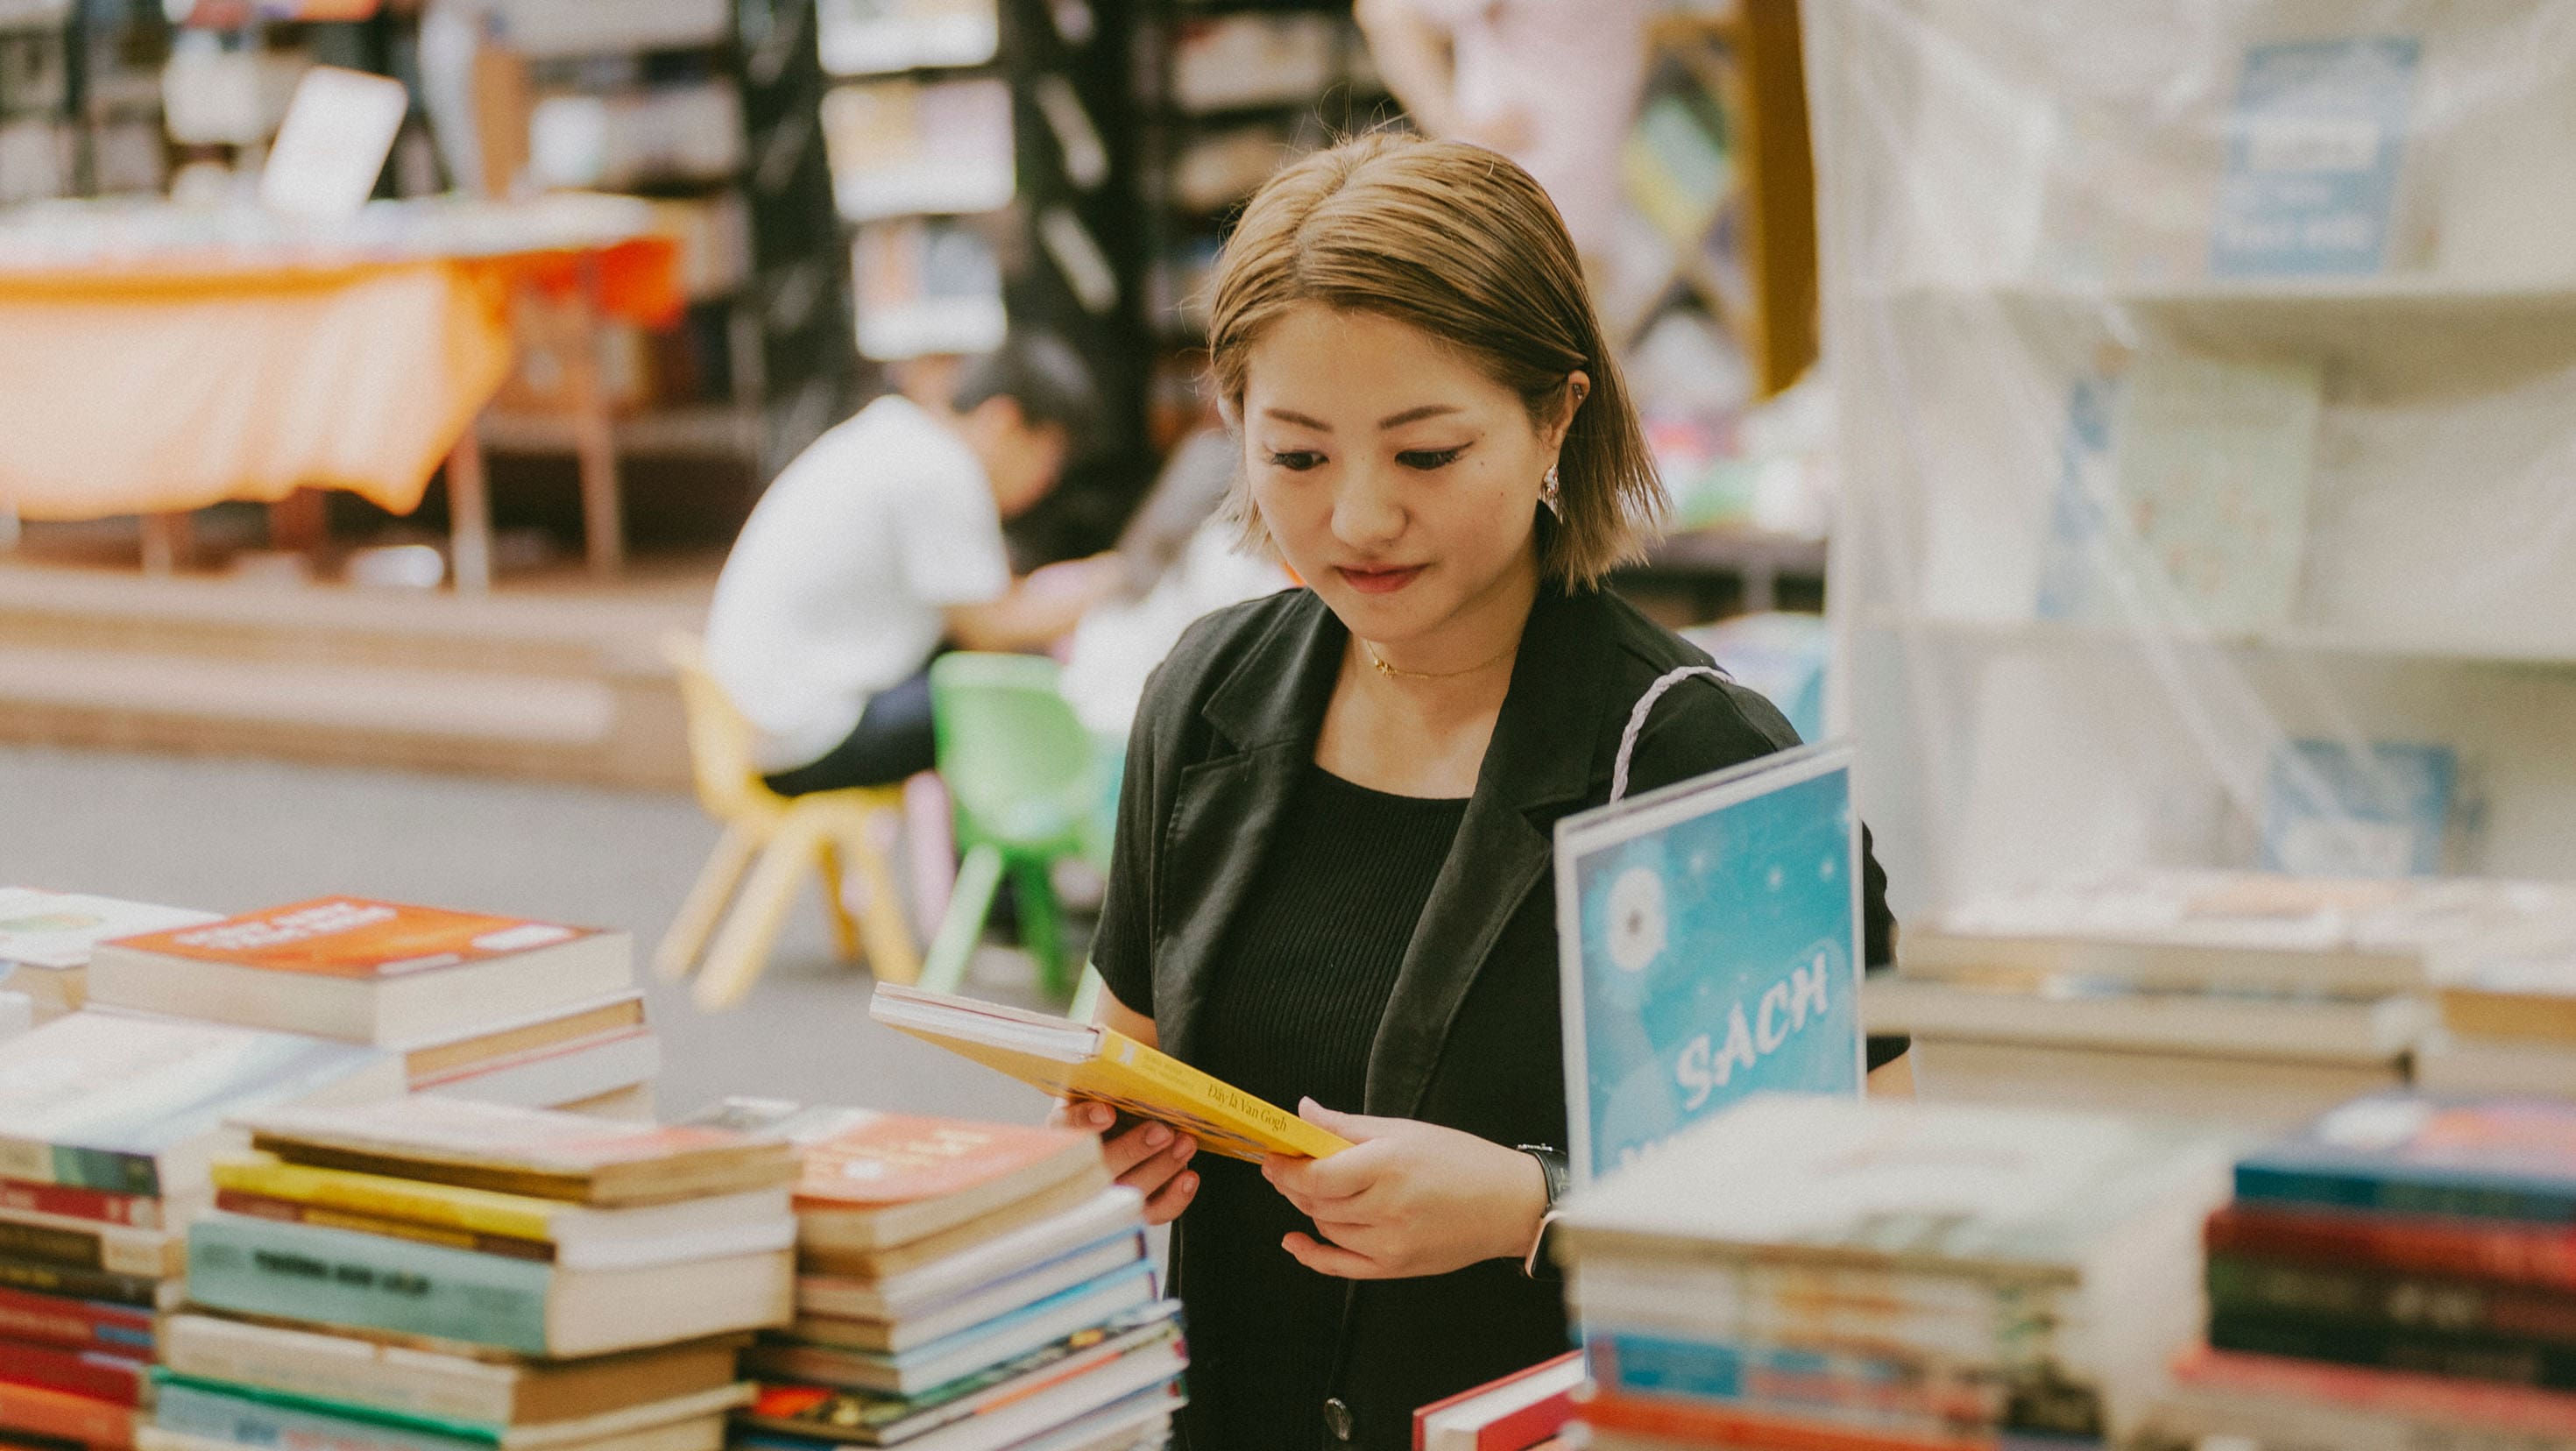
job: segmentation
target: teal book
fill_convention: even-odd
[[[501,1443],[503,1428],[472,1422],[455,1422],[270,1393],[156,1370],[156,1424],[163,1430],[251,1447],[331,1448],[335,1451],[489,1451]]]
[[[205,1162],[223,1142],[227,1116],[285,1104],[392,1096],[405,1091],[401,1058],[369,1047],[294,1034],[91,1008],[0,1043],[0,1178],[150,1196],[202,1178]]]
[[[550,1264],[319,1226],[218,1213],[202,1217],[190,1228],[188,1292],[193,1303],[213,1309],[373,1329],[498,1347],[532,1355],[549,1355],[548,1299],[554,1271]]]
[[[2369,1096],[2340,1106],[2301,1131],[2237,1162],[2234,1187],[2239,1200],[2289,1207],[2312,1206],[2373,1213],[2576,1225],[2576,1103],[2532,1098],[2451,1102],[2409,1094]]]

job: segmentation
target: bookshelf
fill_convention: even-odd
[[[2557,123],[2576,55],[2526,4],[2477,14],[2412,1],[2373,8],[2365,24],[2331,7],[2236,0],[2187,33],[2115,17],[2089,29],[1993,0],[1832,1],[1806,10],[1823,236],[1825,331],[1842,403],[1837,450],[1844,490],[1829,572],[1841,659],[1832,717],[1865,741],[1862,792],[1902,913],[1921,913],[2031,880],[2137,867],[2254,867],[2264,862],[2286,754],[2320,741],[2361,762],[2383,747],[2432,746],[2457,766],[2457,788],[2411,829],[2440,833],[2445,874],[2576,878],[2576,758],[2565,749],[2576,698],[2576,423],[2576,266],[2531,246],[2530,229],[2576,208],[2564,174],[2576,131]],[[2298,128],[2337,128],[2341,151],[2298,154],[2279,147]],[[2295,64],[2305,97],[2285,111],[2276,78]]]
[[[1140,343],[1130,301],[1136,287],[1132,177],[1116,140],[1127,130],[1125,7],[1033,0],[916,0],[883,6],[828,0],[818,11],[821,90],[815,108],[829,164],[838,276],[849,297],[840,318],[862,372],[897,382],[906,371],[993,348],[1013,326],[1057,333],[1089,360],[1111,409],[1102,456],[1075,465],[1062,487],[1012,532],[1026,553],[1045,555],[1106,543],[1143,473]]]

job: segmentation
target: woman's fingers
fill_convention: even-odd
[[[1166,1224],[1177,1218],[1193,1200],[1200,1181],[1197,1173],[1184,1171],[1174,1174],[1163,1186],[1148,1197],[1143,1211],[1148,1225]]]
[[[1366,1256],[1339,1246],[1321,1242],[1303,1233],[1291,1233],[1283,1238],[1282,1247],[1303,1266],[1322,1274],[1349,1279],[1372,1279],[1387,1277],[1384,1269]]]
[[[1176,1163],[1187,1160],[1189,1150],[1195,1150],[1195,1141],[1186,1135],[1177,1134],[1167,1126],[1156,1122],[1145,1122],[1103,1140],[1104,1159],[1113,1176],[1125,1180],[1129,1172],[1160,1158],[1169,1157]]]

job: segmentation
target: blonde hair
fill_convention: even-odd
[[[1591,391],[1577,402],[1558,457],[1561,520],[1541,510],[1536,523],[1542,576],[1579,589],[1638,556],[1663,519],[1668,503],[1632,405],[1592,307],[1574,246],[1544,190],[1517,164],[1483,147],[1378,131],[1301,159],[1270,179],[1248,204],[1218,263],[1210,311],[1210,357],[1216,388],[1230,419],[1240,422],[1248,352],[1264,328],[1294,307],[1310,303],[1402,321],[1462,351],[1497,382],[1520,395],[1534,423],[1559,415],[1573,371],[1587,373]],[[1237,477],[1230,505],[1247,545],[1271,546],[1243,476]]]

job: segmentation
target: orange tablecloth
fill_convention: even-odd
[[[30,520],[69,520],[192,508],[224,500],[280,501],[300,486],[349,489],[398,514],[416,508],[437,468],[504,380],[510,366],[509,297],[522,284],[557,293],[578,287],[585,258],[596,258],[602,311],[648,323],[666,322],[680,309],[673,244],[651,236],[604,246],[499,255],[266,266],[232,259],[114,271],[96,267],[49,271],[0,269],[0,501]]]

